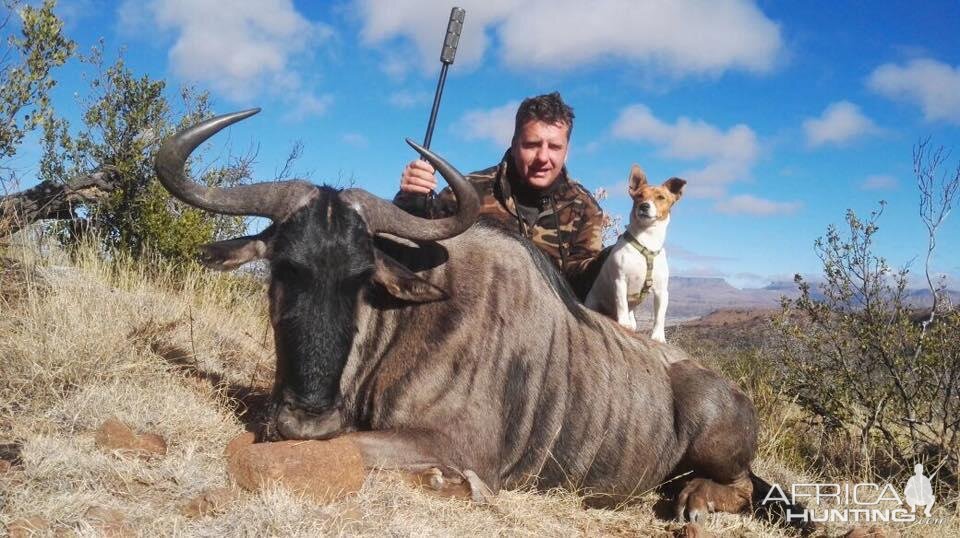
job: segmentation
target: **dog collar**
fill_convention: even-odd
[[[637,240],[629,231],[624,231],[622,236],[627,242],[627,243],[644,256],[646,263],[646,273],[644,283],[639,293],[628,295],[628,303],[638,304],[642,302],[653,285],[653,263],[654,259],[662,250],[653,251],[648,248]]]

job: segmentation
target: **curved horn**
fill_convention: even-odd
[[[232,215],[256,215],[280,222],[309,200],[316,191],[316,187],[304,181],[288,181],[272,183],[262,183],[225,188],[202,186],[187,178],[184,171],[185,162],[193,150],[206,140],[224,128],[259,112],[259,107],[239,112],[214,117],[177,133],[166,140],[159,149],[155,162],[155,170],[160,181],[169,192],[187,204],[213,212]]]
[[[392,204],[360,189],[349,189],[341,192],[341,199],[359,205],[371,233],[382,232],[417,241],[436,241],[456,236],[470,227],[476,220],[479,214],[480,200],[475,188],[447,161],[408,138],[406,142],[419,152],[446,180],[455,194],[458,204],[457,213],[452,216],[440,219],[427,219],[414,216]]]

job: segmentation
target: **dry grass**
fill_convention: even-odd
[[[359,494],[326,506],[317,506],[278,488],[255,493],[242,492],[218,514],[192,519],[180,514],[187,501],[205,489],[230,485],[222,449],[256,417],[245,408],[258,402],[272,379],[272,347],[261,285],[239,278],[192,270],[178,272],[159,263],[140,264],[116,255],[107,263],[89,247],[69,256],[49,248],[41,257],[32,241],[25,247],[10,246],[0,270],[0,443],[22,443],[22,464],[0,475],[0,522],[5,527],[18,518],[39,515],[53,524],[45,535],[101,535],[87,511],[94,506],[122,511],[128,526],[138,535],[219,536],[314,536],[319,535],[398,536],[641,536],[670,534],[679,525],[654,517],[655,494],[647,495],[634,505],[616,511],[585,509],[576,493],[502,491],[492,507],[433,497],[388,474],[371,475]],[[167,456],[150,460],[99,450],[94,445],[94,429],[114,416],[141,432],[160,433],[168,442]],[[721,535],[784,535],[781,529],[747,517],[717,514],[705,527]],[[773,481],[790,482],[797,474],[778,463],[776,421],[769,419],[757,472]],[[906,534],[944,536],[960,533],[960,524],[955,519],[936,527],[907,529]]]

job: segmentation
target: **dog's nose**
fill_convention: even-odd
[[[648,211],[650,208],[651,204],[648,202],[644,202],[639,205],[639,208],[644,211]]]

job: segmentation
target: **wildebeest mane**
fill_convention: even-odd
[[[586,309],[578,299],[570,285],[557,266],[529,239],[518,233],[512,226],[508,226],[498,220],[481,215],[476,225],[496,230],[520,243],[529,254],[534,265],[552,290],[556,292],[568,310],[580,322],[591,326],[595,326],[595,320],[588,315]]]

